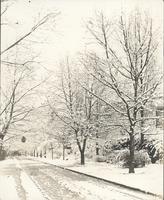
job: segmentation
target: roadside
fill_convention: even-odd
[[[117,166],[111,165],[106,163],[90,162],[92,161],[87,162],[84,166],[79,165],[74,159],[66,160],[64,161],[59,159],[53,160],[48,159],[44,158],[35,158],[35,159],[48,163],[68,169],[79,173],[83,173],[87,175],[92,176],[112,182],[123,185],[127,187],[133,188],[137,190],[140,190],[146,193],[155,194],[153,195],[163,196],[163,165],[161,164],[150,164],[143,168],[136,168],[135,170],[135,174],[129,174],[127,169],[123,169]]]

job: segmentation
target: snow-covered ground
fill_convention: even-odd
[[[142,190],[156,194],[158,194],[162,195],[163,193],[163,171],[162,173],[163,168],[162,165],[150,165],[146,166],[148,167],[135,169],[135,174],[129,174],[127,170],[128,169],[122,169],[114,166],[96,165],[96,166],[91,163],[90,163],[83,167],[72,167],[71,169],[77,170],[81,172],[100,177],[108,180],[127,185],[128,186],[141,189]]]
[[[23,170],[18,161],[14,159],[9,159],[0,162],[0,167],[1,171],[0,176],[0,200],[23,200],[21,199],[30,200],[44,200],[43,196],[42,195],[34,183],[29,177]],[[16,166],[17,171],[16,172],[13,170]]]
[[[19,198],[17,194],[16,188],[16,184],[14,178],[12,176],[5,174],[0,174],[0,200],[19,200]],[[7,165],[10,165],[14,162],[11,160],[5,160],[7,161],[2,161],[1,160],[0,165],[1,173],[3,168],[3,167]],[[5,192],[8,191],[9,191],[10,189],[10,192]]]
[[[37,162],[40,160],[49,163],[62,166],[74,170],[99,177],[142,189],[156,193],[161,194],[162,182],[162,165],[150,165],[144,168],[136,169],[136,174],[128,174],[128,169],[123,169],[104,163],[87,162],[85,166],[80,166],[74,159],[65,161],[61,160],[53,160],[37,158],[34,160],[21,157],[18,159],[11,159],[0,162],[0,200],[40,200],[47,199],[54,200],[61,199],[65,200],[69,199],[76,200],[107,200],[111,199],[116,200],[136,200],[140,199],[149,200],[157,200],[158,198],[140,193],[124,188],[118,187],[114,185],[107,184],[104,182],[85,176],[57,168],[42,162]]]
[[[16,187],[16,185],[13,177],[9,176],[0,176],[0,200],[19,200],[19,198],[17,194]]]
[[[42,161],[68,168],[72,170],[73,170],[84,173],[102,178],[108,180],[122,184],[149,192],[160,195],[163,195],[163,165],[161,164],[150,164],[143,168],[136,168],[135,170],[135,174],[130,174],[128,173],[128,169],[124,169],[117,166],[112,165],[105,163],[92,162],[88,162],[83,166],[80,165],[73,159],[63,161],[62,159],[53,160],[49,159],[41,158],[36,158]]]

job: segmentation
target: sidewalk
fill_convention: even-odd
[[[135,174],[130,174],[128,173],[128,169],[123,169],[106,163],[88,162],[83,166],[79,165],[76,160],[69,160],[65,161],[61,160],[53,160],[42,158],[37,158],[37,160],[38,160],[58,166],[66,169],[91,176],[121,185],[128,188],[134,188],[135,190],[142,191],[146,193],[152,194],[160,196],[163,196],[163,165],[161,164],[151,164],[143,168],[136,168],[135,170]]]

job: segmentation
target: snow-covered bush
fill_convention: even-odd
[[[144,167],[146,163],[147,164],[150,163],[150,159],[146,151],[142,150],[138,151],[135,151],[134,158],[134,164],[135,168],[140,167]],[[129,167],[129,158],[130,156],[129,149],[124,149],[123,151],[122,149],[118,155],[117,160],[118,162],[121,166],[127,168],[125,167]]]
[[[21,156],[21,151],[19,150],[14,150],[12,151],[11,151],[7,154],[10,156]]]
[[[148,139],[144,141],[142,148],[146,150],[147,150],[147,151],[152,163],[156,163],[156,161],[161,161],[159,162],[163,161],[164,156],[163,141],[158,139],[149,139],[148,141]]]
[[[98,155],[95,157],[95,161],[98,162],[106,162],[106,158],[107,157]]]
[[[120,153],[120,150],[114,150],[116,151],[112,151],[106,155],[106,162],[112,164],[117,164],[118,162],[117,158],[119,153]]]
[[[86,158],[90,159],[94,157],[92,156],[94,156],[96,151],[95,148],[95,143],[89,142],[91,143],[88,142],[86,147],[85,154]]]
[[[105,142],[105,143],[103,147],[103,154],[106,155],[111,152],[112,145],[112,141],[110,140],[106,141]]]
[[[135,143],[135,147],[136,151],[140,151],[143,150],[147,151],[148,154],[150,159],[151,159],[151,163],[156,163],[157,161],[162,162],[164,157],[163,140],[158,138],[158,137],[153,136],[153,138],[145,138],[143,143],[141,146],[140,141],[140,137],[136,138]],[[122,138],[118,138],[120,139],[110,141],[110,140],[105,142],[103,150],[104,153],[102,153],[108,157],[107,160],[111,160],[109,162],[115,163],[114,162],[114,156],[112,159],[112,152],[114,152],[118,150],[122,150],[130,148],[129,147],[129,138],[126,137]]]
[[[122,138],[121,138],[114,140],[110,140],[106,141],[103,148],[104,154],[106,154],[106,155],[112,151],[119,150],[123,149],[128,148],[129,144],[129,138],[125,137]]]

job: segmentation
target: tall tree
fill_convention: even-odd
[[[26,121],[29,115],[33,110],[33,106],[31,105],[29,99],[29,105],[27,102],[28,97],[36,90],[36,88],[40,86],[44,81],[38,82],[34,80],[33,71],[33,65],[35,61],[34,55],[30,55],[34,52],[27,52],[25,49],[22,44],[35,32],[45,25],[52,19],[53,24],[55,19],[58,14],[57,12],[53,13],[50,13],[44,16],[37,20],[36,20],[35,24],[32,24],[30,30],[22,34],[19,31],[19,35],[15,41],[12,41],[12,37],[10,42],[3,47],[2,47],[0,52],[1,56],[0,75],[0,139],[4,141],[4,138],[9,134],[9,129],[14,128],[19,124]],[[1,12],[1,23],[2,33],[4,32],[4,28],[8,31],[5,27],[10,27],[8,16],[8,12],[10,12],[10,8],[13,4],[7,1],[3,1],[1,4],[2,7]],[[32,44],[26,44],[26,50]],[[1,39],[5,40],[5,33]],[[17,52],[19,48],[19,53]]]
[[[110,95],[105,99],[100,98],[99,96],[90,91],[95,96],[103,101],[121,116],[123,116],[126,120],[126,124],[121,122],[118,124],[129,134],[130,142],[129,150],[130,154],[129,163],[129,173],[134,173],[134,155],[135,145],[134,147],[135,136],[145,120],[151,119],[148,117],[143,114],[146,106],[153,96],[159,83],[155,76],[156,59],[156,52],[158,44],[156,38],[156,36],[153,31],[153,24],[152,19],[136,11],[127,19],[122,13],[116,27],[111,28],[111,24],[107,18],[101,13],[98,15],[96,20],[93,20],[88,23],[87,28],[97,42],[105,52],[105,56],[99,58],[99,65],[90,70],[88,66],[89,73],[94,77],[108,90],[108,94],[113,91],[116,97],[112,99]],[[91,59],[96,59],[92,55]],[[96,75],[92,72],[96,70]]]
[[[63,126],[67,125],[69,132],[71,132],[75,140],[79,150],[81,159],[81,164],[84,165],[85,163],[85,153],[86,145],[88,140],[91,135],[93,127],[92,124],[92,111],[96,101],[93,99],[93,95],[91,94],[87,91],[83,90],[77,81],[79,78],[79,76],[84,76],[84,74],[82,75],[81,73],[78,77],[78,73],[77,73],[71,69],[70,64],[67,59],[65,70],[63,70],[61,81],[61,86],[55,94],[58,98],[60,102],[60,106],[57,104],[51,105],[52,110],[54,115],[60,119],[63,123]],[[87,82],[87,87],[92,90],[93,86],[92,83]]]
[[[25,126],[28,129],[27,123],[30,121],[29,117],[38,106],[33,104],[34,98],[38,97],[37,96],[37,91],[38,87],[44,83],[47,79],[39,81],[34,79],[35,75],[34,64],[33,66],[32,61],[30,62],[26,62],[21,65],[16,64],[18,63],[13,64],[12,62],[11,66],[8,62],[7,64],[3,70],[3,76],[2,80],[3,80],[1,88],[1,98],[0,121],[0,139],[2,142],[1,148],[2,148],[3,142],[7,141],[11,138],[12,139],[17,136],[21,133],[15,130],[19,129],[22,129],[22,133],[26,132],[23,127]]]

